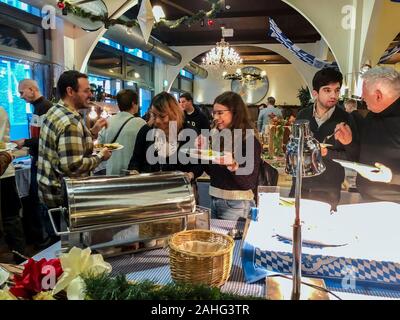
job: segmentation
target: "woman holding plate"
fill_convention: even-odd
[[[213,110],[214,127],[210,135],[212,148],[217,155],[220,151],[219,157],[213,158],[212,164],[202,166],[210,177],[210,187],[209,191],[211,198],[211,209],[213,218],[229,220],[241,220],[247,218],[251,207],[255,205],[254,199],[257,186],[259,169],[261,158],[261,144],[257,136],[256,130],[251,123],[247,108],[240,95],[234,92],[226,92],[215,98]],[[201,135],[197,141],[197,146],[204,149],[208,147],[207,139]]]
[[[152,99],[150,111],[149,113],[151,121],[144,125],[138,132],[134,149],[128,168],[130,170],[134,170],[140,173],[144,173],[164,171],[174,171],[176,170],[186,172],[189,179],[192,180],[202,174],[203,170],[200,165],[192,164],[183,164],[180,160],[181,158],[178,153],[181,146],[187,142],[180,136],[186,128],[184,120],[184,115],[175,98],[167,92],[161,92]],[[196,132],[192,130],[195,136]]]

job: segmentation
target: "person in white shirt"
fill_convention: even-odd
[[[10,249],[18,252],[23,255],[25,252],[25,239],[21,219],[19,214],[22,206],[19,197],[16,185],[15,176],[15,170],[12,164],[9,165],[4,173],[0,178],[0,191],[1,195],[0,199],[1,217],[2,225],[4,232],[5,241]],[[8,115],[4,108],[0,107],[0,141],[7,143],[10,141],[10,127]],[[25,260],[14,253],[14,259],[16,263],[20,263]]]
[[[99,132],[98,143],[118,143],[123,146],[123,149],[114,151],[112,157],[106,162],[106,175],[121,175],[121,170],[125,170],[127,169],[132,156],[138,132],[146,122],[139,117],[133,117],[138,111],[138,94],[132,90],[125,89],[118,92],[117,97],[118,106],[121,112],[120,112],[113,116],[108,121],[108,126]]]
[[[270,121],[271,116],[282,117],[282,112],[279,108],[275,106],[275,98],[273,97],[268,97],[267,100],[268,104],[266,108],[261,109],[258,117],[258,121],[257,126],[260,133],[264,133],[266,125],[268,125],[269,119]]]

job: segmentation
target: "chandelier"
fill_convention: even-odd
[[[241,69],[237,69],[235,73],[227,73],[225,70],[222,75],[225,80],[236,80],[240,81],[241,85],[252,89],[256,89],[262,86],[264,81],[267,80],[267,76],[265,71],[254,67],[245,67],[242,72],[242,70]]]
[[[237,52],[231,47],[230,47],[229,43],[224,40],[224,37],[222,37],[221,41],[216,43],[216,47],[212,48],[206,55],[202,60],[203,66],[208,67],[215,67],[225,69],[236,66],[242,64],[242,60]]]

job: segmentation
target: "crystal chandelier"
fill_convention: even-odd
[[[203,66],[208,67],[214,67],[226,69],[226,68],[236,66],[242,64],[242,60],[237,52],[231,47],[230,47],[229,43],[224,40],[224,37],[222,37],[221,41],[216,43],[216,47],[212,48],[206,55],[202,60]]]

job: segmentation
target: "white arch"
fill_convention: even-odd
[[[311,90],[312,86],[312,79],[317,69],[313,67],[302,61],[292,54],[287,48],[280,44],[255,44],[250,46],[263,48],[268,49],[275,52],[279,54],[289,61],[294,67],[304,81],[308,85]],[[174,47],[173,49],[181,54],[182,60],[180,64],[176,66],[168,66],[167,71],[166,78],[169,84],[168,90],[170,90],[173,82],[176,77],[181,69],[194,58],[201,54],[210,50],[213,46],[207,45],[209,46],[188,46]],[[237,46],[248,46],[247,44]]]

